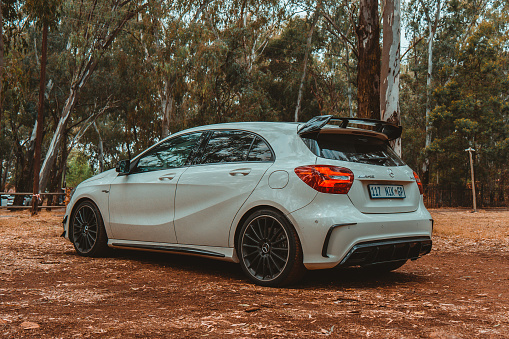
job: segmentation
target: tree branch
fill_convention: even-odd
[[[343,39],[352,49],[352,50],[356,56],[357,57],[358,57],[358,53],[355,46],[348,38],[348,37],[343,34],[341,30],[337,25],[332,19],[329,14],[322,10],[322,14],[326,20],[337,32],[338,33],[335,33],[331,31],[330,32],[339,38]]]
[[[424,37],[419,37],[412,45],[408,47],[406,51],[401,55],[400,60],[403,60],[404,56],[411,50],[422,40],[423,40]]]

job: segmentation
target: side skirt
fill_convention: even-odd
[[[114,239],[110,239],[108,245],[114,248],[118,248],[149,251],[173,253],[191,255],[213,258],[225,261],[237,262],[233,248],[203,248],[206,246],[194,246],[173,244],[171,245],[159,243],[150,244],[145,242],[137,242],[125,241]]]

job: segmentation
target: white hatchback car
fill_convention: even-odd
[[[240,263],[244,272],[255,283],[266,286],[280,286],[296,282],[306,270],[324,269],[339,266],[361,266],[378,271],[390,271],[431,251],[433,220],[423,204],[422,186],[418,177],[390,148],[389,141],[401,136],[401,127],[377,120],[337,118],[318,116],[306,123],[278,123],[270,122],[230,123],[198,127],[179,132],[159,142],[133,159],[121,161],[117,169],[104,172],[81,183],[73,193],[64,218],[64,233],[81,256],[103,256],[108,247],[191,254]]]

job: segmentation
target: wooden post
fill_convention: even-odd
[[[476,150],[471,147],[470,147],[464,151],[469,151],[469,155],[471,174],[472,189],[473,201],[473,212],[477,212],[476,209],[476,198],[475,183],[474,174],[473,161],[472,152]]]

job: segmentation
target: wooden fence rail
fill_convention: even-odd
[[[31,203],[27,206],[23,205],[11,205],[7,206],[7,196],[21,196],[32,197],[34,193],[18,192],[0,192],[0,209],[31,209]],[[40,209],[64,208],[66,208],[65,204],[60,205],[41,205],[37,207]],[[41,193],[40,195],[44,203],[43,196],[66,196],[66,193],[62,192],[63,193]]]

